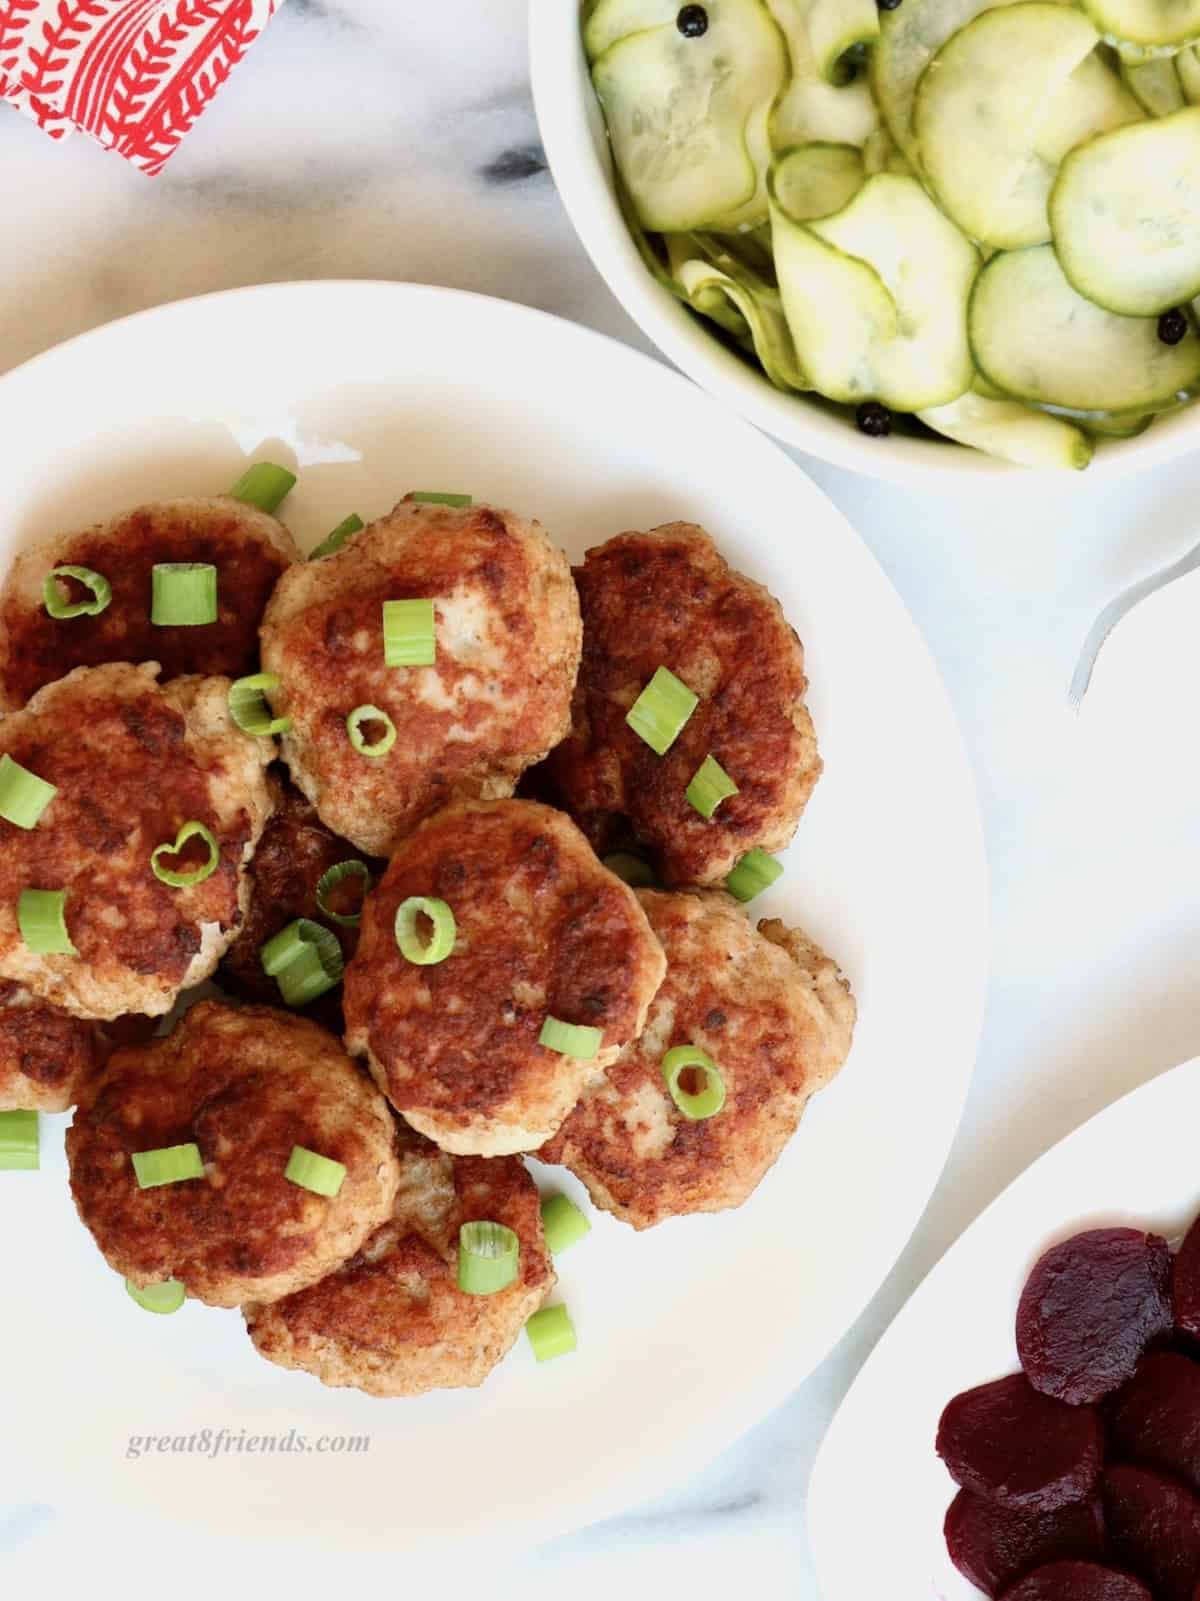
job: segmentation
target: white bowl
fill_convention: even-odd
[[[627,230],[615,196],[609,147],[603,116],[594,95],[580,37],[578,0],[529,0],[531,71],[536,111],[547,156],[561,199],[584,246],[617,299],[662,352],[694,381],[779,440],[826,461],[871,476],[931,487],[944,476],[1009,477],[1021,470],[949,441],[894,436],[869,440],[857,432],[852,420],[800,395],[783,393],[726,347],[647,271]],[[1200,410],[1194,405],[1160,419],[1143,435],[1127,440],[1101,442],[1086,475],[1090,478],[1140,471],[1200,448]]]

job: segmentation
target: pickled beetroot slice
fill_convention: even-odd
[[[1154,1468],[1177,1477],[1200,1495],[1200,1364],[1185,1356],[1169,1352],[1153,1352],[1144,1357],[1132,1379],[1113,1397],[1110,1422],[1116,1454],[1138,1465]]]
[[[1171,1258],[1165,1239],[1123,1227],[1082,1232],[1052,1248],[1041,1257],[1028,1278],[1017,1310],[1016,1335],[1019,1356],[1031,1384],[1042,1393],[1075,1405],[1094,1403],[1130,1378],[1148,1343],[1171,1330],[1170,1294]]]
[[[1200,1338],[1200,1218],[1196,1219],[1187,1233],[1176,1257],[1173,1278],[1173,1308],[1175,1325],[1181,1332]]]
[[[1103,1503],[1108,1534],[1115,1558],[1149,1584],[1159,1601],[1190,1601],[1200,1576],[1200,1501],[1181,1485],[1157,1471],[1121,1464],[1106,1468],[1102,1481]]]
[[[1095,1487],[1103,1464],[1104,1440],[1099,1416],[1089,1407],[1070,1407],[1035,1390],[1021,1373],[961,1393],[945,1407],[938,1427],[936,1449],[956,1483],[978,1495],[1006,1506],[1046,1512],[1086,1497]]]
[[[1130,1574],[1089,1562],[1064,1561],[1051,1564],[1037,1569],[1004,1593],[1000,1601],[1154,1601],[1151,1592],[1139,1580]]]
[[[1103,1514],[1098,1497],[1069,1505],[1054,1512],[1037,1514],[997,1506],[962,1489],[947,1511],[944,1531],[950,1559],[964,1576],[989,1596],[995,1597],[1036,1568],[1061,1560],[1103,1561],[1106,1555]]]

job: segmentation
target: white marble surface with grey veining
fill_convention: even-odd
[[[1060,486],[917,495],[804,462],[855,524],[910,605],[942,668],[976,769],[994,879],[994,973],[979,1065],[963,1128],[938,1194],[903,1260],[857,1328],[790,1402],[688,1482],[663,1486],[660,1500],[480,1574],[448,1560],[438,1576],[414,1573],[399,1549],[394,1561],[187,1540],[172,1594],[269,1589],[299,1597],[424,1588],[534,1601],[673,1594],[704,1601],[747,1590],[783,1601],[818,1601],[803,1527],[805,1481],[822,1432],[856,1368],[918,1279],[973,1215],[1042,1149],[1125,1090],[1200,1049],[1195,983],[1200,953],[1200,854],[1195,687],[1200,681],[1199,578],[1151,601],[1110,643],[1081,718],[1068,712],[1065,691],[1079,643],[1107,598],[1194,544],[1200,457],[1117,487],[1074,478]],[[436,281],[528,302],[644,345],[582,254],[543,165],[528,87],[522,0],[291,0],[160,180],[149,181],[79,138],[56,148],[20,116],[0,108],[0,371],[73,334],[138,308],[212,289],[276,279],[358,276]],[[5,1446],[0,1400],[0,1587],[9,1595],[142,1587],[181,1559],[175,1534],[57,1499],[53,1485],[29,1483]],[[3,1320],[13,1285],[0,1300],[0,1383],[46,1383],[46,1419],[69,1453],[71,1420],[55,1415],[53,1375],[13,1374],[3,1366]],[[865,1463],[858,1494],[867,1538],[874,1485]],[[913,1117],[921,1116],[920,1062],[895,1064],[913,1078]],[[928,1005],[937,1006],[939,975],[930,972]],[[918,760],[903,781],[923,782]]]

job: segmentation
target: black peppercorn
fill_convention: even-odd
[[[889,408],[878,402],[870,401],[859,406],[856,413],[856,423],[859,430],[868,437],[885,437],[891,433],[893,424],[893,415]]]
[[[688,38],[702,37],[707,31],[709,24],[708,14],[704,6],[699,4],[686,4],[677,12],[676,25],[680,34]]]
[[[1173,346],[1181,342],[1188,330],[1188,320],[1181,308],[1172,308],[1161,315],[1158,321],[1157,332],[1159,340],[1166,345]]]
[[[891,11],[897,9],[902,0],[877,0],[877,8],[884,11]]]

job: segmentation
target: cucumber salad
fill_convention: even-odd
[[[596,92],[605,114],[626,217],[650,270],[724,339],[755,362],[775,386],[842,405],[867,436],[918,426],[1009,461],[1040,467],[1086,467],[1099,437],[1131,437],[1200,392],[1200,0],[641,0],[585,0],[582,32]]]

